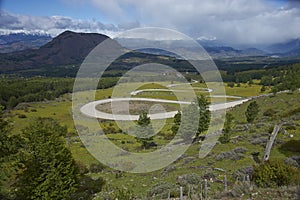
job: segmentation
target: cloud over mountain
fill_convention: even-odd
[[[69,17],[61,16],[36,16],[22,15],[18,15],[3,11],[0,11],[0,31],[3,33],[7,32],[8,33],[12,32],[45,33],[55,36],[64,31],[65,30],[70,30],[80,32],[96,32],[103,33],[109,35],[114,35],[119,29],[115,25],[111,24],[104,24],[100,22],[96,21],[80,20],[76,20]]]
[[[291,0],[281,6],[275,3],[271,0],[226,0],[222,1],[218,0],[201,1],[197,0],[163,0],[165,1],[157,0],[146,1],[134,0],[110,0],[108,4],[106,0],[90,0],[99,10],[118,22],[118,18],[130,20],[134,17],[142,24],[146,26],[159,26],[171,28],[181,31],[195,38],[202,37],[215,37],[229,43],[244,44],[255,44],[281,42],[290,39],[300,37],[300,10],[299,1]]]
[[[87,5],[96,7],[104,18],[108,20],[110,24],[105,24],[95,20],[79,20],[68,17],[60,16],[30,16],[18,15],[5,12],[0,12],[0,26],[2,30],[21,31],[43,31],[55,35],[67,29],[80,32],[97,32],[106,34],[112,36],[121,31],[138,27],[146,27],[151,26],[175,29],[188,35],[194,38],[213,38],[231,45],[245,45],[256,46],[283,42],[293,39],[300,38],[300,4],[298,0],[221,0],[211,0],[207,1],[191,0],[146,0],[144,1],[138,0],[61,0],[68,5],[75,4],[85,6]]]

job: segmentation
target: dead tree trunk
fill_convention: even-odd
[[[278,124],[280,125],[275,125],[272,133],[270,137],[268,142],[267,143],[263,159],[264,162],[269,160],[270,154],[272,147],[273,144],[275,140],[277,135],[281,128],[283,124]]]

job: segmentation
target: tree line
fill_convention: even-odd
[[[228,82],[232,85],[242,83],[247,83],[252,84],[254,79],[260,80],[259,84],[263,86],[265,91],[265,87],[272,87],[274,92],[275,91],[291,90],[293,91],[298,88],[300,88],[300,81],[298,77],[300,76],[300,63],[292,65],[273,68],[257,70],[252,70],[239,72],[229,71],[225,72],[221,72],[221,75],[224,82]]]
[[[18,104],[24,102],[34,102],[48,100],[53,100],[64,94],[69,93],[73,91],[74,78],[55,78],[35,77],[30,78],[0,78],[0,104],[4,106],[7,110],[13,108]],[[117,77],[106,77],[100,79],[98,84],[97,89],[103,89],[108,88],[113,86],[117,83],[118,79]]]
[[[20,78],[0,78],[0,104],[9,109],[15,107],[18,103],[27,102],[32,102],[48,100],[53,100],[66,93],[71,93],[73,90],[74,78],[56,78],[42,77]],[[233,71],[221,71],[221,75],[224,82],[228,82],[233,84],[246,83],[253,83],[253,79],[260,80],[260,85],[264,86],[262,90],[266,87],[272,87],[274,92],[285,90],[294,90],[300,87],[300,79],[298,78],[300,74],[300,63],[292,65],[266,69],[243,71],[239,72]],[[122,74],[122,71],[113,71],[111,74],[108,70],[105,75],[109,77],[104,77],[100,79],[98,84],[97,89],[103,89],[113,87],[117,82]],[[201,79],[200,75],[197,76]],[[189,75],[186,75],[189,79]]]

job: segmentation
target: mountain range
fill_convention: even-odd
[[[299,56],[300,56],[300,38],[296,39],[290,40],[284,43],[279,43],[268,46],[266,49],[268,51],[276,54],[276,53],[280,55]]]
[[[219,41],[202,40],[198,40],[198,43],[202,45],[206,50],[209,53],[214,57],[223,57],[252,56],[267,56],[290,57],[299,57],[300,55],[300,38],[290,40],[281,43],[277,43],[269,45],[262,45],[258,48],[253,47],[249,47],[237,49],[229,46]]]
[[[52,38],[51,36],[46,34],[36,34],[16,33],[11,33],[13,34],[8,34],[0,35],[0,53],[6,53],[28,49],[36,49],[49,42],[53,39]]]
[[[49,36],[45,35],[37,35],[15,34],[0,36],[0,47],[6,46],[7,49],[14,52],[0,53],[0,73],[13,73],[14,71],[23,70],[55,67],[60,66],[79,66],[90,51],[103,41],[109,38],[108,36],[96,33],[77,33],[69,31],[65,31],[53,39]],[[265,51],[254,48],[249,48],[240,50],[227,46],[217,46],[216,42],[211,41],[198,41],[214,59],[227,58],[250,57],[260,56],[269,57],[295,57],[299,58],[300,54],[300,39],[296,39],[285,43],[271,45],[264,49]],[[148,54],[161,55],[175,57],[171,52],[158,51],[154,49],[149,49],[142,52]],[[142,42],[137,39],[128,39],[124,42],[128,42],[132,44]],[[185,45],[184,41],[176,41],[175,45]]]

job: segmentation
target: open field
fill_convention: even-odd
[[[177,177],[189,174],[195,174],[200,177],[209,175],[214,177],[215,181],[210,183],[209,191],[209,195],[215,194],[217,191],[221,191],[223,186],[221,182],[223,176],[227,174],[228,180],[228,187],[233,187],[235,182],[237,170],[255,164],[252,154],[254,152],[259,152],[259,158],[263,155],[266,140],[270,130],[275,125],[283,121],[288,121],[292,124],[284,126],[282,131],[278,135],[277,142],[271,152],[271,159],[283,159],[289,156],[298,154],[290,150],[287,145],[293,140],[296,144],[300,139],[300,119],[298,110],[300,107],[300,95],[298,91],[293,93],[285,93],[274,96],[257,98],[257,101],[260,107],[258,118],[253,124],[246,123],[246,119],[244,113],[249,103],[245,103],[234,108],[229,111],[234,117],[235,127],[231,135],[232,141],[227,144],[217,144],[209,154],[203,159],[198,158],[200,143],[192,144],[183,156],[166,168],[146,174],[138,174],[122,173],[107,167],[100,173],[90,173],[89,176],[94,177],[103,176],[107,182],[107,188],[121,188],[132,191],[136,196],[141,197],[145,196],[151,189],[155,185],[165,183],[173,184],[176,188]],[[99,163],[85,148],[82,144],[74,128],[71,111],[71,99],[70,95],[65,95],[55,101],[22,104],[9,113],[14,123],[14,132],[17,134],[30,123],[34,121],[37,117],[51,117],[68,127],[67,143],[75,159],[81,162],[88,167],[93,163]],[[105,131],[107,137],[116,145],[130,152],[143,152],[139,144],[134,137],[121,133],[115,122],[107,120],[99,120],[99,123]],[[260,94],[260,86],[255,84],[251,85],[243,84],[239,87],[230,88],[224,85],[228,95],[233,95],[247,97]],[[172,123],[172,119],[168,119],[158,135],[154,137],[154,142],[158,145],[157,148],[162,147],[170,141]],[[223,159],[217,159],[222,153],[231,151],[236,148],[243,148],[247,150],[237,157]],[[109,98],[112,94],[113,88],[96,91],[96,99],[102,99]],[[272,115],[267,117],[264,113],[268,110],[273,110]],[[193,87],[203,87],[202,84],[193,84]],[[88,97],[85,102],[91,101],[94,98]],[[166,95],[165,95],[166,100],[174,98]],[[148,98],[151,94],[143,94]],[[152,88],[149,85],[144,88]],[[109,110],[109,106],[103,109]]]
[[[157,113],[159,112],[159,108],[155,109],[155,105],[157,105],[157,102],[136,101],[129,101],[129,103],[125,101],[121,102],[119,102],[114,104],[108,103],[103,104],[99,105],[96,106],[96,109],[100,111],[108,113],[112,113],[112,110],[118,111],[114,114],[124,114],[128,113],[128,109],[126,107],[127,104],[129,107],[129,114],[134,115],[138,115],[143,112],[147,112],[152,108],[154,112],[155,110],[157,111],[153,113]],[[161,105],[164,109],[166,112],[177,110],[180,108],[178,106],[174,106],[177,104],[173,104],[162,103],[158,104]]]

